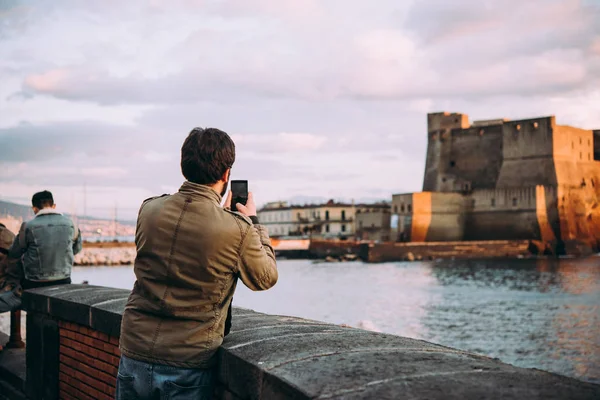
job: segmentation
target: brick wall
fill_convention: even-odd
[[[59,321],[60,348],[59,353],[59,399],[79,399],[83,400],[94,399],[114,399],[117,373],[120,354],[118,346],[118,338],[108,335],[74,323]]]

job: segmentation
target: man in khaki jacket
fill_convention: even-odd
[[[269,289],[276,283],[278,276],[274,252],[265,228],[258,224],[253,196],[250,192],[246,205],[236,204],[237,211],[230,210],[231,192],[222,208],[219,204],[226,191],[235,157],[235,145],[226,133],[214,128],[202,129],[196,128],[189,134],[182,147],[181,168],[186,180],[177,193],[144,200],[139,212],[136,233],[137,254],[134,266],[136,281],[123,315],[120,340],[121,357],[117,383],[117,399],[183,398],[208,399],[212,398],[214,356],[223,339],[228,309],[239,277],[246,286],[255,291]]]

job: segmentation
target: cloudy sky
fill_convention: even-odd
[[[426,113],[445,110],[469,114],[471,120],[504,117],[513,119],[555,114],[559,123],[600,129],[600,0],[313,0],[31,1],[0,0],[0,199],[27,203],[32,193],[48,187],[63,209],[83,211],[83,193],[86,186],[88,214],[110,215],[116,203],[122,216],[133,217],[143,198],[177,190],[183,180],[179,168],[179,148],[192,126],[217,127],[230,133],[238,146],[233,178],[248,179],[259,203],[305,195],[332,198],[390,198],[392,193],[421,190],[426,148]]]

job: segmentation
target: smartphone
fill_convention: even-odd
[[[236,204],[239,203],[245,206],[248,199],[248,180],[232,180],[231,182],[232,200],[231,209],[236,211]]]

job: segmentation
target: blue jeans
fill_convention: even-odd
[[[209,400],[213,398],[214,382],[214,370],[208,369],[182,368],[156,364],[152,364],[132,359],[122,355],[120,360],[118,372],[116,392],[116,400],[144,400],[148,399],[165,400],[189,399],[200,400]]]

